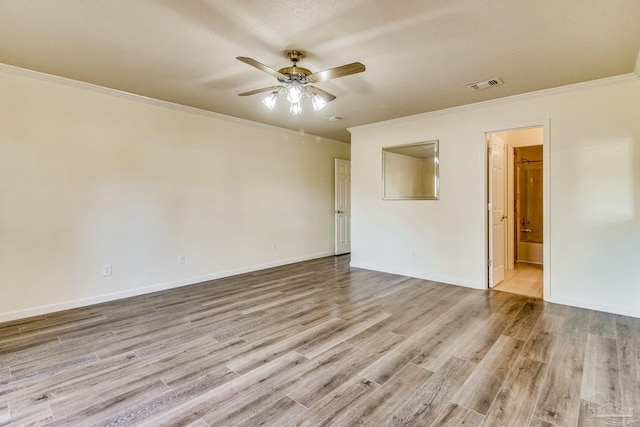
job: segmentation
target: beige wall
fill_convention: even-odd
[[[352,129],[352,265],[478,288],[486,288],[487,276],[486,153],[485,132],[546,124],[545,148],[549,161],[545,161],[548,203],[545,219],[545,249],[548,253],[545,263],[545,300],[640,317],[640,80],[634,74],[605,80],[364,126]],[[380,196],[381,148],[434,139],[440,140],[440,201],[383,201]]]
[[[350,148],[347,144],[147,100],[4,67],[0,71],[0,117],[0,321],[57,310],[331,254],[333,246],[333,158],[349,158]],[[102,277],[101,268],[105,263],[113,266],[113,276]],[[178,255],[186,254],[186,264],[178,264]]]

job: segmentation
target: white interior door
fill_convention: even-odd
[[[351,249],[350,230],[351,202],[351,166],[349,160],[335,159],[335,251],[335,255],[349,253]]]
[[[489,265],[489,286],[493,287],[504,280],[505,272],[506,232],[506,182],[506,147],[505,140],[501,134],[497,133],[491,133],[489,140],[489,198],[490,204],[488,209],[489,215],[489,252],[490,256]]]

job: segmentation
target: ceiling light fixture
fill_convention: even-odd
[[[295,115],[299,115],[302,111],[302,108],[300,102],[294,102],[296,103],[291,103],[290,108],[290,113],[295,116]]]
[[[303,99],[309,99],[315,111],[319,111],[336,98],[335,96],[310,84],[366,71],[364,65],[358,62],[353,63],[315,73],[305,68],[298,67],[297,63],[303,58],[304,52],[297,50],[291,50],[284,52],[291,61],[293,66],[283,68],[277,71],[250,58],[244,57],[237,57],[237,59],[248,64],[277,78],[281,85],[268,87],[238,94],[243,97],[260,93],[270,92],[261,102],[270,110],[274,109],[280,96],[286,97],[290,105],[289,111],[293,115],[299,115],[302,111],[302,103]]]
[[[303,90],[302,85],[299,80],[294,80],[286,86],[287,95],[287,100],[292,104],[298,103],[302,100]]]
[[[287,101],[291,104],[289,110],[292,115],[299,115],[302,111],[302,99],[310,99],[314,111],[319,111],[327,105],[327,101],[319,93],[314,92],[314,88],[306,85],[306,81],[298,75],[293,75],[291,81],[284,86],[279,87],[264,98],[263,97],[262,103],[271,110],[275,108],[278,98],[281,94],[286,97]]]
[[[314,111],[319,111],[324,108],[327,104],[328,103],[317,94],[313,94],[311,97],[311,101]]]
[[[275,106],[277,101],[278,95],[278,91],[274,91],[262,100],[262,102],[268,109],[272,110]]]

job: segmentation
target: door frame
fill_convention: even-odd
[[[485,245],[484,258],[482,262],[484,266],[484,288],[489,289],[489,270],[488,261],[491,255],[489,251],[490,246],[488,225],[489,217],[488,207],[490,202],[488,198],[489,191],[488,174],[488,163],[487,136],[492,133],[513,131],[537,127],[542,127],[543,133],[543,217],[545,221],[543,231],[543,299],[547,300],[552,296],[551,269],[551,254],[550,193],[550,122],[549,118],[535,121],[504,125],[485,129],[482,133],[480,140],[483,166],[482,171],[483,175],[480,180],[481,184],[482,204],[483,222],[485,230]]]

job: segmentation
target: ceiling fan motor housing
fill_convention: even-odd
[[[284,67],[277,71],[280,73],[286,75],[289,79],[277,79],[284,84],[293,80],[297,80],[301,83],[305,84],[308,83],[306,77],[312,74],[310,70],[301,67],[297,67],[297,63],[304,57],[304,52],[299,50],[289,50],[285,51],[285,55],[292,61],[293,65],[289,67]]]

